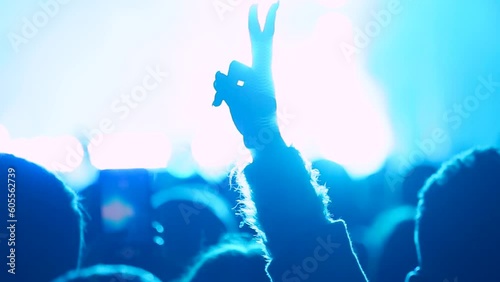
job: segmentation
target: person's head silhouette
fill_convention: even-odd
[[[2,271],[2,277],[9,277],[0,281],[49,281],[62,274],[79,266],[81,250],[83,243],[83,222],[82,213],[75,193],[69,189],[53,174],[33,163],[9,154],[0,154],[0,177],[3,184],[1,192],[4,207],[1,212],[3,224],[7,224],[8,242],[1,242],[0,247],[2,255],[0,261],[3,266],[9,265],[10,272]]]
[[[460,155],[442,166],[440,170],[430,178],[420,192],[415,238],[419,257],[419,267],[407,276],[407,281],[452,281],[456,278],[461,281],[500,281],[500,273],[495,269],[500,261],[500,228],[499,223],[500,215],[500,154],[495,148],[486,150],[473,150]]]
[[[269,282],[270,280],[266,273],[266,266],[267,262],[264,257],[265,253],[262,245],[249,238],[236,234],[228,235],[218,244],[200,255],[195,261],[194,265],[189,268],[185,276],[177,282],[207,282],[214,281]]]

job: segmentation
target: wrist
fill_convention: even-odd
[[[287,147],[285,142],[281,135],[279,129],[274,130],[263,130],[260,134],[249,136],[244,136],[244,141],[245,145],[251,152],[253,157],[267,154],[270,152],[276,152],[276,151]]]

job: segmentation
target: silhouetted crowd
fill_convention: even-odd
[[[156,205],[156,221],[152,226],[161,236],[163,242],[122,241],[110,235],[99,232],[101,207],[98,184],[92,185],[78,194],[64,184],[56,175],[33,163],[9,154],[0,154],[0,172],[16,180],[2,193],[9,202],[15,203],[15,241],[9,234],[0,241],[3,270],[0,281],[77,282],[167,281],[190,282],[266,282],[324,282],[328,281],[351,282],[373,281],[378,282],[431,282],[500,281],[500,273],[497,269],[500,251],[500,152],[495,148],[472,149],[454,157],[439,168],[425,165],[418,166],[406,173],[401,184],[393,191],[388,191],[384,170],[364,180],[353,180],[340,165],[324,160],[311,163],[302,157],[300,152],[283,140],[277,122],[277,105],[271,68],[274,25],[279,3],[271,6],[264,28],[259,25],[256,5],[250,9],[248,26],[250,33],[253,59],[251,68],[235,60],[230,64],[228,73],[216,72],[214,84],[215,94],[213,106],[218,107],[225,103],[229,107],[232,120],[252,155],[252,162],[243,167],[235,167],[223,184],[202,191],[196,187],[207,184],[198,179],[192,179],[165,190],[167,196]],[[7,207],[1,214],[8,220],[10,211]]]

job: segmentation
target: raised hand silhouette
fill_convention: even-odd
[[[233,121],[237,129],[243,136],[247,147],[252,148],[250,140],[257,137],[261,133],[263,129],[270,129],[274,132],[278,132],[276,117],[277,103],[276,104],[274,84],[272,76],[272,53],[273,39],[275,28],[276,13],[279,6],[279,2],[272,5],[267,15],[266,21],[263,31],[261,28],[258,20],[257,5],[253,5],[250,9],[248,22],[252,51],[252,67],[247,66],[240,62],[236,61],[231,62],[227,75],[219,71],[215,75],[214,87],[216,91],[213,106],[218,107],[225,101],[230,110]]]

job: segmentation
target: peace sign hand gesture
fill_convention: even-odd
[[[230,109],[231,114],[234,124],[245,139],[245,143],[250,149],[249,139],[255,138],[265,129],[278,130],[276,118],[276,112],[277,106],[275,96],[274,85],[272,77],[272,49],[275,26],[276,13],[279,6],[279,2],[272,5],[268,13],[263,31],[261,30],[257,13],[257,6],[253,5],[250,9],[248,24],[251,42],[252,52],[252,67],[249,67],[237,61],[233,61],[230,65],[227,75],[219,71],[215,75],[214,87],[216,91],[215,97],[213,105],[219,107],[224,100]]]

